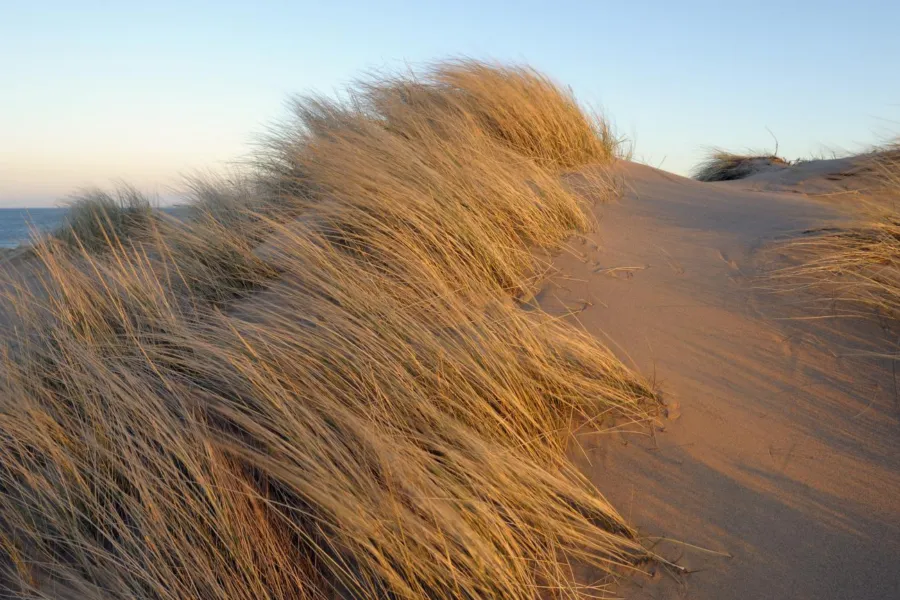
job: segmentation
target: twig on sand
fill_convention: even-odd
[[[727,558],[735,558],[732,554],[725,552],[715,551],[704,547],[691,544],[664,536],[647,536],[645,540],[652,540],[655,542],[649,547],[654,548],[658,543],[666,541],[678,544],[683,547],[699,551],[704,553]]]
[[[635,271],[644,270],[648,269],[651,265],[645,265],[643,266],[625,266],[606,268],[599,268],[594,270],[594,273],[599,274],[613,275],[619,272],[625,272],[631,275]]]

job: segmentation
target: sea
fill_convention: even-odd
[[[63,224],[68,211],[68,207],[56,207],[52,208],[0,208],[0,248],[15,248],[21,245],[29,243],[35,233],[45,233],[53,231]]]
[[[51,232],[63,225],[68,211],[68,207],[53,207],[51,208],[0,208],[0,249],[12,249],[30,243],[35,233],[40,234]],[[181,205],[163,207],[159,209],[179,219],[186,218],[190,211],[189,207]]]

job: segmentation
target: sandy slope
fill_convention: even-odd
[[[821,197],[830,197],[843,195],[848,192],[865,191],[877,185],[876,170],[871,155],[866,154],[849,157],[806,161],[787,167],[780,167],[763,170],[743,179],[727,182],[728,186],[759,191],[779,191],[791,193],[801,193]]]
[[[733,184],[700,183],[627,162],[622,168],[630,190],[619,204],[598,207],[599,228],[554,261],[559,272],[537,296],[544,309],[561,314],[571,310],[588,331],[605,334],[646,375],[655,378],[674,409],[654,438],[620,433],[580,437],[585,450],[579,459],[600,488],[646,536],[665,536],[730,555],[731,559],[675,543],[660,543],[659,551],[695,572],[677,577],[660,572],[624,585],[620,593],[631,598],[747,599],[752,598],[900,598],[900,406],[889,361],[848,355],[886,343],[884,331],[868,324],[783,320],[797,313],[794,297],[774,296],[761,289],[757,276],[767,268],[756,251],[766,242],[841,218],[830,206],[801,194],[749,191]]]

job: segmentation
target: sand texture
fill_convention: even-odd
[[[628,191],[619,203],[595,208],[599,223],[596,233],[577,239],[553,262],[557,272],[536,298],[544,309],[573,320],[609,342],[624,359],[657,382],[671,408],[654,435],[623,433],[582,435],[583,452],[573,450],[596,484],[651,543],[655,536],[685,542],[660,541],[656,550],[691,572],[683,575],[655,568],[649,577],[636,577],[622,585],[619,594],[629,598],[749,599],[900,598],[900,438],[897,385],[890,360],[869,354],[893,349],[890,335],[874,323],[803,319],[803,297],[770,293],[764,275],[780,261],[776,253],[762,251],[778,241],[844,219],[832,205],[788,187],[783,170],[749,183],[703,184],[635,163],[620,165]],[[800,179],[815,190],[826,186],[828,167],[821,165]]]

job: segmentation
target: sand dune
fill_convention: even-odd
[[[900,598],[900,403],[895,367],[900,342],[893,328],[900,305],[900,225],[892,211],[871,216],[853,203],[879,184],[870,156],[792,163],[776,157],[724,156],[746,178],[705,184],[620,159],[621,144],[606,121],[582,110],[572,95],[530,68],[453,60],[435,65],[421,77],[397,76],[356,84],[346,102],[304,97],[295,106],[297,121],[274,135],[253,179],[195,183],[196,215],[185,221],[163,218],[137,193],[88,195],[63,233],[0,263],[17,281],[0,278],[0,411],[0,588],[14,598],[287,598],[304,600],[593,597],[731,599]],[[813,239],[838,258],[805,274],[852,274],[841,285],[867,283],[866,294],[849,299],[882,318],[835,317],[828,284],[794,284],[797,241]]]
[[[815,227],[843,223],[845,218],[824,200],[806,197],[788,184],[821,190],[832,182],[833,169],[846,167],[846,161],[824,161],[736,182],[704,184],[637,164],[621,163],[628,191],[620,204],[597,206],[598,232],[577,239],[554,263],[558,272],[537,297],[544,310],[566,315],[606,341],[646,376],[655,378],[670,405],[670,417],[652,436],[616,433],[583,436],[582,467],[650,542],[658,535],[686,543],[661,542],[656,549],[693,573],[679,575],[656,568],[654,577],[633,579],[619,590],[627,598],[743,599],[748,598],[900,598],[900,501],[900,406],[890,360],[857,356],[863,350],[892,349],[890,336],[872,323],[798,320],[804,299],[767,291],[765,272],[780,265],[779,255],[763,251],[769,244]],[[784,193],[752,191],[761,182]]]
[[[616,168],[626,190],[621,200],[611,204],[589,176],[566,175],[567,183],[588,198],[596,191],[596,232],[574,237],[552,262],[554,271],[535,298],[541,309],[583,327],[660,388],[668,413],[651,431],[580,431],[571,458],[642,537],[643,542],[677,567],[646,564],[646,574],[623,578],[616,593],[638,599],[855,598],[891,599],[900,597],[900,502],[900,403],[892,360],[866,354],[896,351],[897,339],[876,324],[864,321],[803,320],[806,298],[774,291],[765,276],[788,260],[772,248],[811,229],[849,224],[853,215],[831,200],[831,193],[867,184],[865,172],[853,174],[855,159],[811,162],[730,182],[702,183],[624,160]],[[24,272],[39,266],[27,257],[16,257],[10,264]],[[585,583],[605,575],[582,571]],[[259,247],[261,257],[271,250],[277,240]]]
[[[724,183],[726,185],[758,191],[769,191],[806,194],[816,197],[828,197],[839,196],[846,192],[868,191],[877,184],[876,171],[873,167],[871,155],[856,155],[839,158],[803,161],[790,166],[760,171],[744,178]]]

